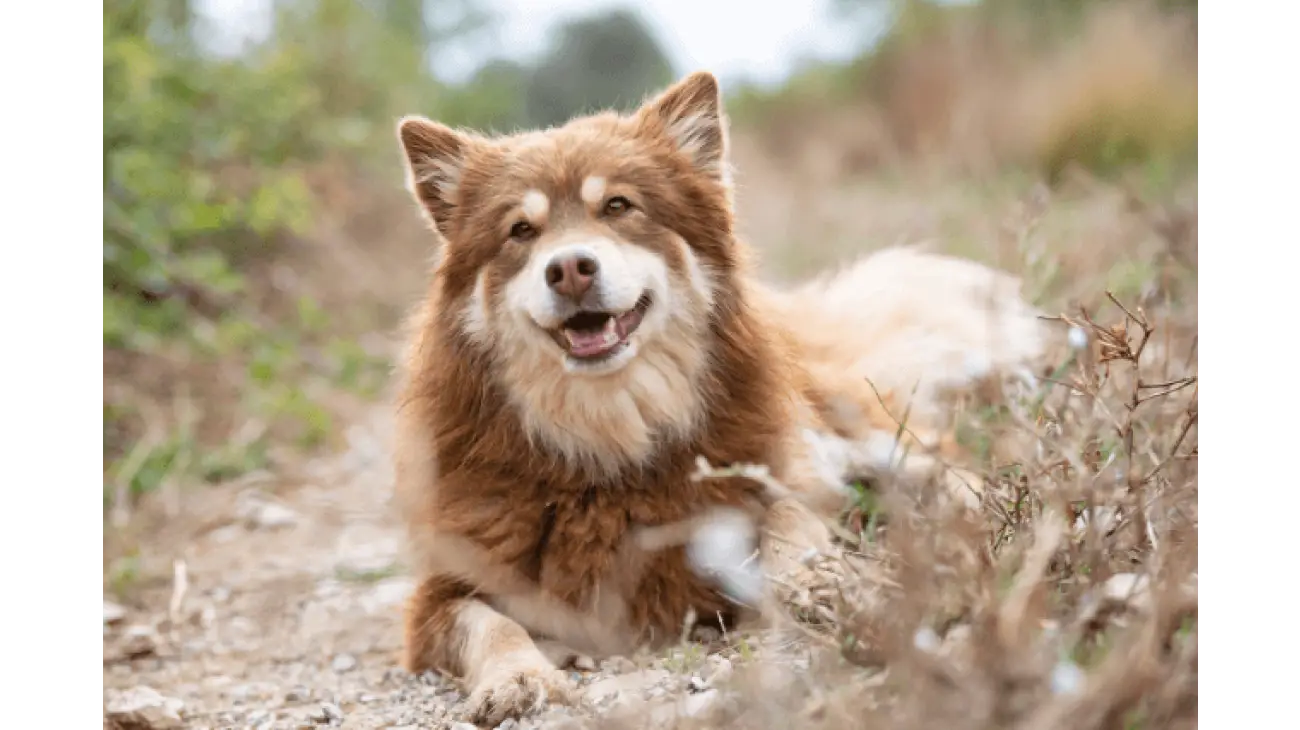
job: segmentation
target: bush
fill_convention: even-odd
[[[251,419],[267,422],[262,435],[279,428],[292,430],[301,444],[317,444],[330,430],[329,411],[316,395],[320,378],[352,388],[375,388],[380,366],[326,317],[310,293],[271,282],[268,273],[289,241],[311,234],[322,211],[308,182],[312,168],[342,156],[346,169],[358,168],[391,147],[392,121],[397,111],[437,92],[414,61],[406,74],[392,72],[394,58],[419,58],[420,51],[386,40],[382,19],[351,3],[289,4],[280,16],[274,40],[234,59],[205,56],[190,39],[193,19],[168,2],[115,0],[105,4],[104,240],[105,456],[108,481],[129,480],[131,492],[149,490],[186,462],[191,476],[218,478],[262,462],[266,444],[259,437],[232,454],[237,432]],[[352,63],[295,41],[310,23],[340,22],[349,34],[370,34],[363,46],[389,50],[366,63]],[[182,426],[172,407],[188,399],[199,402],[197,423]],[[164,433],[146,444],[150,427]]]

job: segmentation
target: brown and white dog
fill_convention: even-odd
[[[409,527],[420,583],[406,614],[405,664],[412,672],[436,667],[464,680],[474,720],[491,723],[570,696],[569,681],[542,649],[544,638],[588,654],[614,652],[678,637],[688,616],[728,623],[744,616],[741,582],[693,568],[688,544],[692,521],[729,507],[757,517],[761,563],[767,571],[795,564],[798,554],[825,546],[829,536],[814,511],[838,509],[847,472],[890,467],[897,424],[886,411],[892,396],[916,394],[909,416],[916,434],[940,411],[942,394],[1021,367],[1041,352],[1042,334],[1014,279],[972,263],[901,248],[878,253],[831,277],[788,292],[766,288],[753,278],[746,249],[735,237],[726,122],[715,77],[696,72],[629,115],[598,113],[549,130],[488,139],[412,116],[398,127],[414,195],[443,241],[440,260],[413,324],[397,418],[396,487]],[[762,464],[790,493],[776,495],[750,478],[692,479],[699,456],[713,465]]]

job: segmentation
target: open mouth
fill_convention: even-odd
[[[611,356],[627,346],[627,339],[640,326],[644,314],[652,304],[649,292],[643,294],[633,308],[619,314],[597,311],[583,311],[566,320],[559,329],[552,332],[554,338],[570,357],[580,360],[600,360]]]

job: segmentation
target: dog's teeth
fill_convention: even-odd
[[[619,340],[616,318],[611,317],[607,319],[603,329],[603,345],[607,347],[615,345]]]

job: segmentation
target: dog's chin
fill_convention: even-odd
[[[579,358],[567,353],[563,353],[563,365],[566,373],[573,376],[586,377],[607,376],[618,372],[623,369],[634,360],[638,352],[636,339],[628,339],[619,345],[616,350],[598,358]]]

